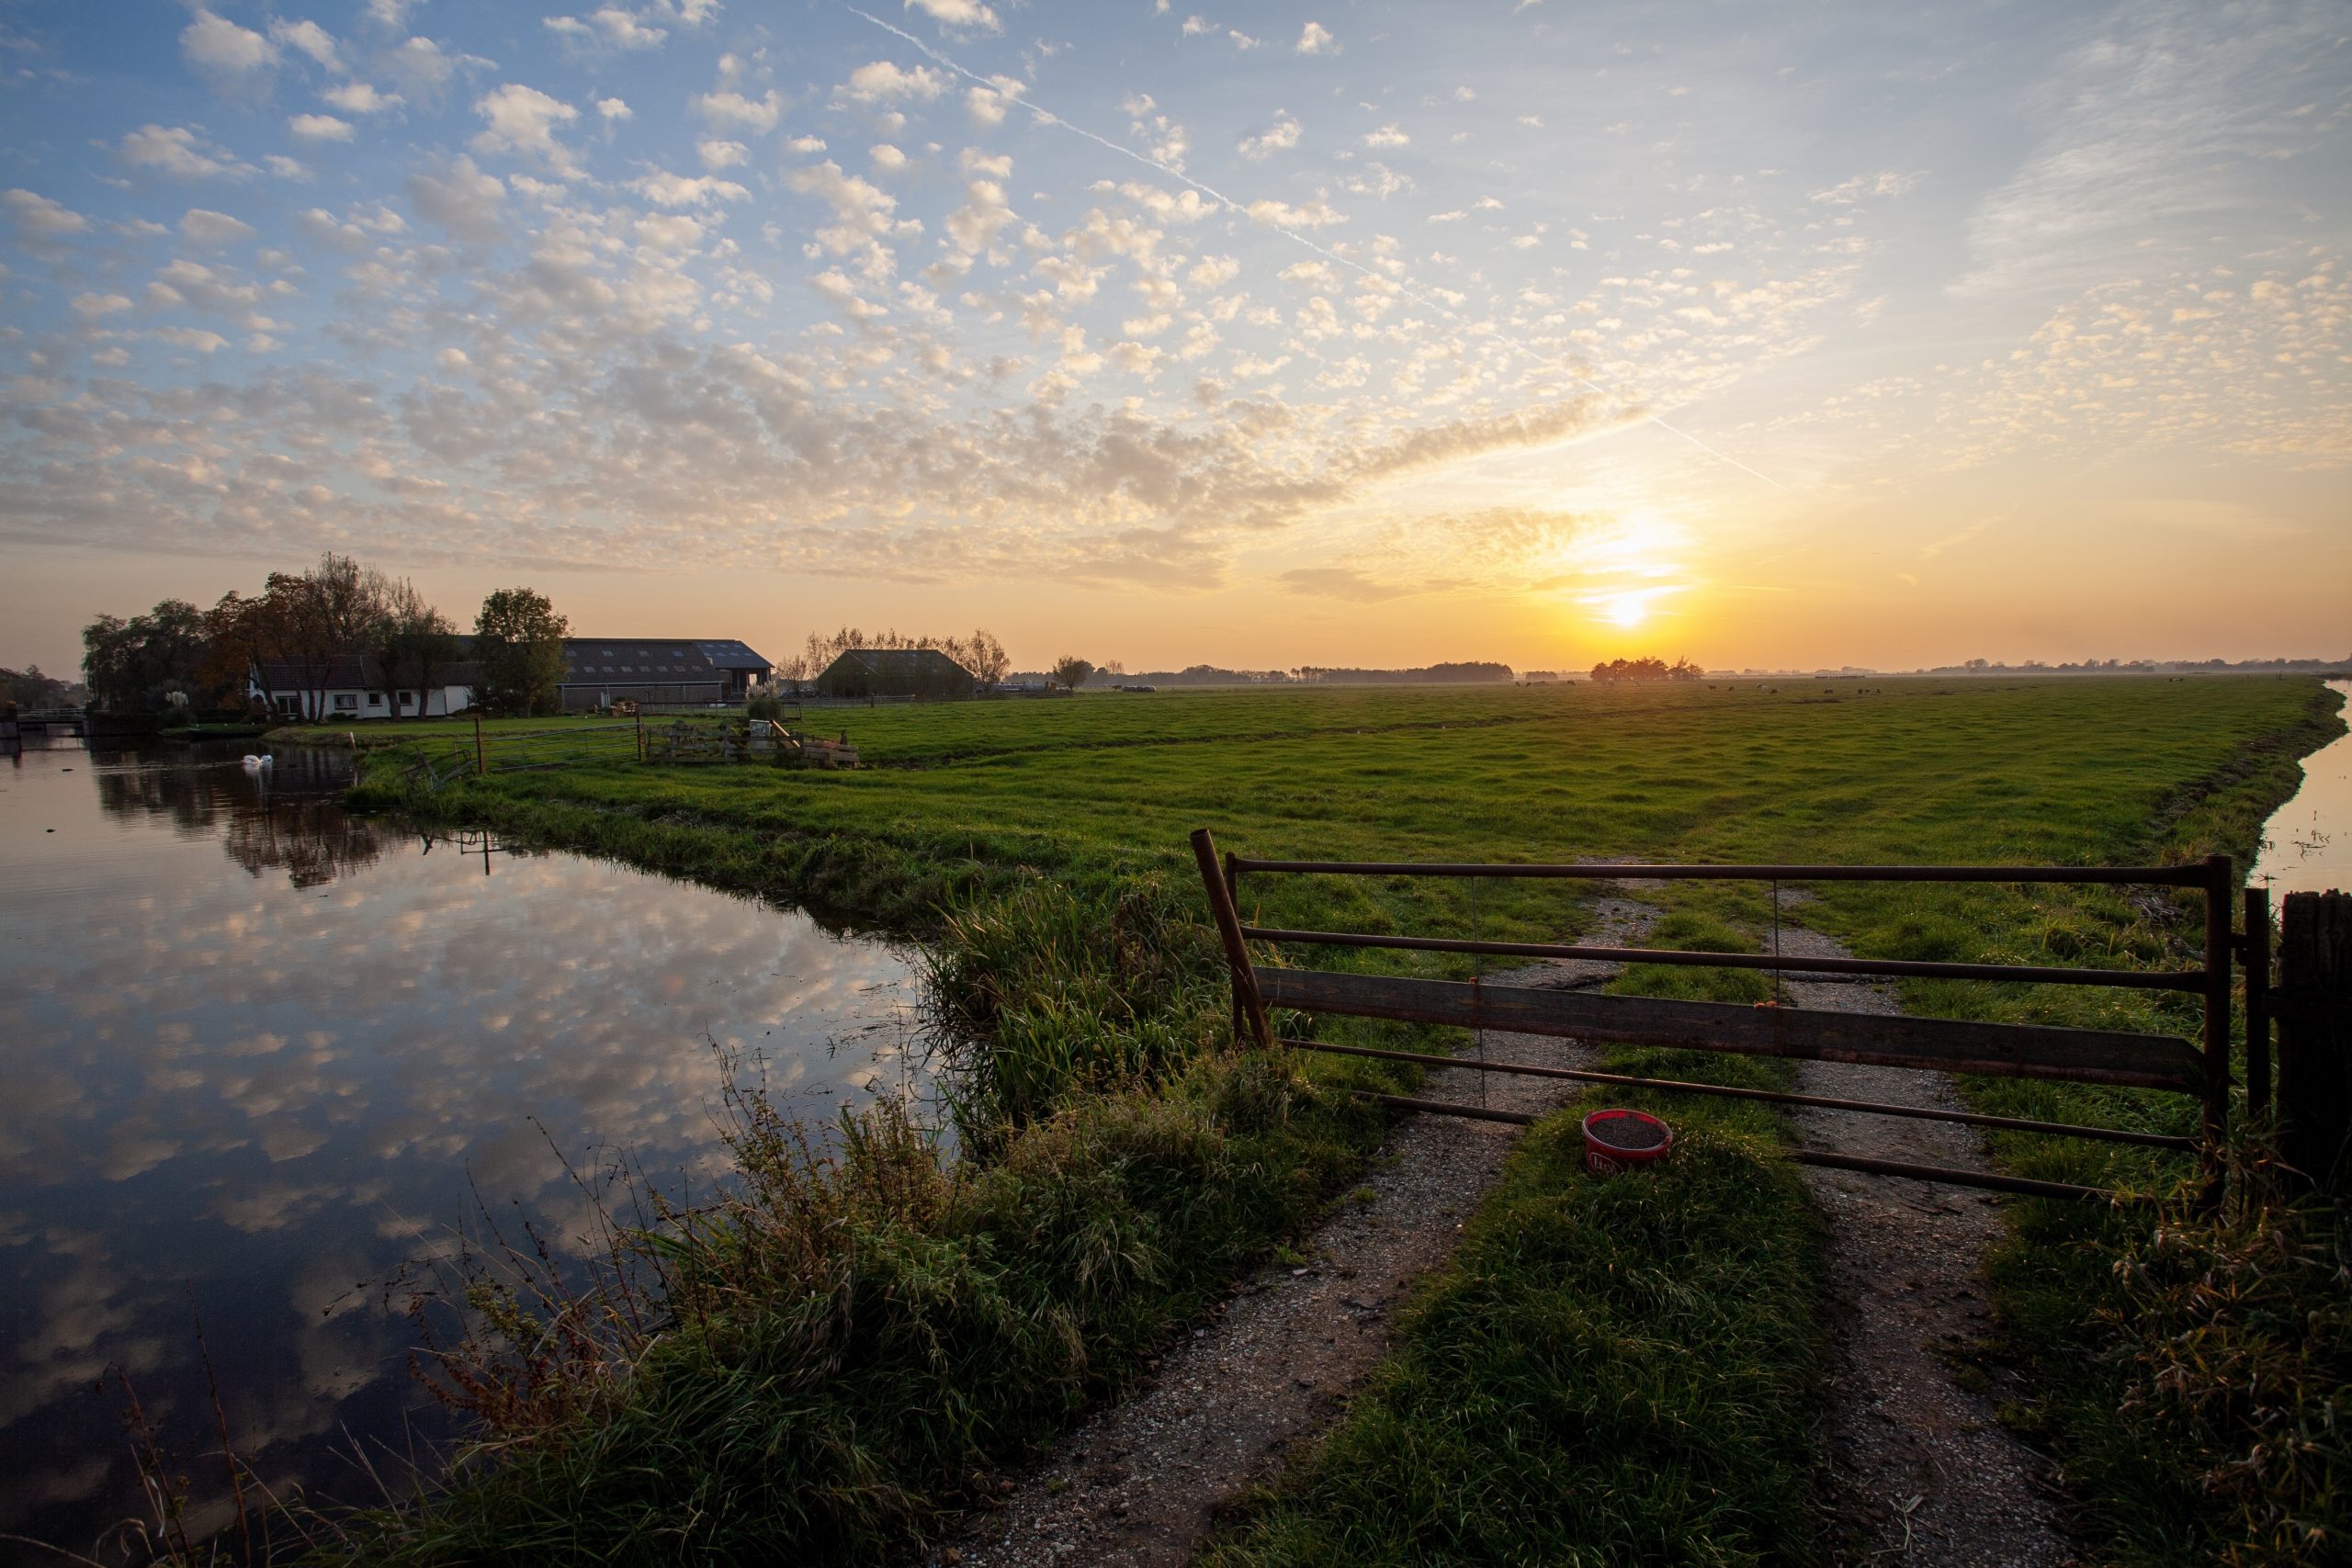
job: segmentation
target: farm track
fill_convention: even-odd
[[[1001,1507],[930,1561],[991,1568],[1035,1562],[1171,1568],[1190,1562],[1227,1506],[1250,1486],[1271,1479],[1292,1450],[1327,1428],[1388,1348],[1392,1317],[1418,1276],[1442,1264],[1508,1154],[1517,1128],[1425,1115],[1398,1124],[1367,1185],[1370,1201],[1347,1205],[1299,1247],[1300,1262],[1265,1267],[1209,1322],[1169,1352],[1145,1392],[1089,1419],[1044,1462],[1015,1481]],[[1991,1194],[1810,1168],[1806,1179],[1829,1222],[1826,1317],[1831,1338],[1824,1429],[1831,1541],[1840,1562],[1917,1568],[2059,1568],[2074,1557],[2042,1459],[1999,1426],[1989,1397],[1960,1382],[1959,1359],[1991,1332],[1990,1296],[1979,1263],[2001,1225]],[[1965,1126],[1804,1109],[1794,1113],[1802,1142],[1843,1152],[1989,1170],[1979,1137]],[[1949,1078],[1898,1069],[1807,1062],[1797,1068],[1804,1092],[1960,1109]],[[1839,976],[1786,983],[1792,1004],[1827,1010],[1893,1013],[1899,1009],[1886,986]],[[1486,1086],[1487,1104],[1543,1113],[1578,1092],[1562,1082],[1498,1076]],[[1535,1036],[1488,1036],[1489,1053],[1547,1065],[1591,1066],[1589,1046]],[[1615,965],[1559,961],[1512,972],[1510,982],[1578,990],[1607,983]],[[1631,942],[1657,918],[1655,908],[1612,897],[1602,901],[1600,941]],[[1433,1098],[1473,1099],[1479,1075],[1466,1068],[1434,1072],[1426,1090]],[[1838,942],[1802,928],[1785,928],[1782,952],[1846,957]]]
[[[1166,1354],[1150,1386],[1123,1404],[1102,1410],[1064,1440],[1046,1461],[1017,1479],[1002,1507],[929,1561],[993,1568],[1057,1563],[1171,1568],[1190,1562],[1227,1506],[1250,1484],[1270,1479],[1292,1447],[1322,1432],[1387,1350],[1393,1316],[1417,1278],[1448,1259],[1464,1225],[1499,1173],[1519,1127],[1457,1118],[1419,1115],[1396,1125],[1361,1191],[1369,1200],[1346,1202],[1296,1249],[1303,1261],[1261,1268],[1218,1314]],[[1578,1092],[1568,1082],[1494,1074],[1484,1093],[1491,1107],[1544,1113]],[[1561,1040],[1501,1032],[1486,1037],[1489,1055],[1555,1066],[1590,1066],[1590,1048]],[[1622,943],[1640,937],[1658,911],[1618,897],[1600,898],[1599,939]],[[1613,972],[1615,966],[1566,960],[1517,972],[1519,983],[1569,984]],[[1432,1071],[1424,1091],[1434,1097],[1477,1100],[1479,1073],[1453,1068]]]
[[[1829,1512],[1839,1561],[1911,1568],[2057,1568],[2074,1558],[2044,1461],[1998,1424],[1992,1399],[1957,1379],[1958,1359],[1992,1334],[1991,1292],[1981,1273],[1982,1255],[2002,1234],[2001,1215],[1991,1192],[1809,1167],[1804,1174],[1828,1223],[1826,1320],[1831,1332],[1825,1433]],[[1993,1168],[1976,1131],[1960,1124],[1799,1108],[1793,1114],[1802,1143],[1838,1152],[1983,1171]],[[1949,1077],[1905,1069],[1815,1062],[1798,1064],[1798,1088],[1807,1094],[1963,1110]],[[1890,987],[1792,979],[1784,987],[1792,1005],[1817,1010],[1891,1014],[1900,1010]],[[1783,928],[1781,951],[1801,956],[1849,957],[1841,943],[1804,928]]]

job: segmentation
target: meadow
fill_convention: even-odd
[[[752,1147],[741,1208],[645,1245],[705,1328],[664,1338],[623,1328],[570,1382],[485,1340],[472,1363],[533,1396],[484,1411],[496,1453],[367,1553],[423,1561],[683,1539],[722,1559],[785,1536],[837,1561],[924,1537],[968,1499],[973,1473],[1015,1457],[1148,1366],[1150,1347],[1347,1183],[1379,1134],[1347,1088],[1396,1081],[1357,1063],[1267,1064],[1234,1049],[1185,834],[1204,825],[1240,854],[1349,859],[2110,863],[2252,854],[2264,817],[2296,786],[2298,759],[2341,731],[2335,696],[2307,679],[1717,682],[1676,686],[1236,691],[819,711],[805,727],[851,736],[868,765],[841,773],[741,764],[649,766],[570,744],[548,720],[487,728],[510,760],[568,761],[410,796],[398,784],[401,750],[371,761],[359,799],[486,824],[928,937],[944,1004],[979,1044],[960,1095],[965,1165],[918,1179],[906,1133],[868,1129],[863,1165]],[[1772,1148],[1779,1121],[1752,1108],[1682,1107],[1695,1157],[1640,1203],[1596,1193],[1542,1128],[1406,1328],[1395,1364],[1326,1451],[1220,1551],[1227,1562],[1309,1561],[1339,1541],[1364,1561],[1512,1560],[1590,1538],[1667,1561],[1806,1562],[1822,1549],[1804,1525],[1819,1333],[1809,1205]],[[2210,1450],[2240,1441],[2235,1407],[2118,1412],[2149,1377],[2151,1350],[2117,1331],[2149,1232],[2147,1215],[2021,1200],[1992,1269],[2004,1337],[1975,1353],[2016,1365],[2035,1393],[2007,1416],[2059,1458],[2081,1529],[2116,1562],[2198,1562],[2258,1537],[2290,1543],[2316,1517],[2341,1529],[2340,1454],[2267,1483],[2215,1484]],[[1822,884],[1800,916],[1866,956],[2143,965],[2184,958],[2199,938],[2192,908],[2109,889]],[[1588,923],[1575,885],[1280,878],[1243,893],[1267,924],[1555,940]],[[1536,1357],[1474,1328],[1500,1315],[1583,1322],[1604,1349],[1618,1309],[1696,1370],[1645,1385],[1613,1472],[1566,1430],[1530,1433],[1496,1416],[1514,1387],[1564,1408],[1589,1408],[1627,1374],[1608,1354]],[[2176,1002],[2153,994],[1915,982],[1902,994],[1915,1012],[2188,1031]],[[1985,1081],[1966,1088],[1985,1110],[2188,1132],[2188,1102],[2124,1091]],[[1995,1152],[2018,1173],[2162,1191],[2188,1171],[2146,1150],[2007,1140]],[[741,1451],[684,1432],[678,1357],[741,1393],[718,1426],[772,1455],[766,1500],[718,1540],[712,1499],[752,1495]],[[1684,946],[1752,946],[1771,918],[1763,889],[1728,883],[1656,889]],[[1661,1316],[1605,1283],[1664,1246],[1710,1287]],[[1740,999],[1761,983],[1750,973],[1681,970],[1632,974],[1625,985]],[[2342,1382],[2342,1321],[2311,1319],[2297,1364]],[[1346,1483],[1385,1463],[1418,1506],[1382,1514]],[[869,1301],[852,1359],[808,1302]],[[1768,1065],[1675,1056],[1669,1074],[1770,1078]],[[1357,953],[1354,962],[1459,976],[1460,957]],[[1634,1484],[1678,1453],[1693,1488]],[[593,1523],[552,1505],[602,1492]],[[1423,1038],[1363,1024],[1345,1038]]]

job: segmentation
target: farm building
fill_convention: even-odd
[[[433,685],[422,688],[386,681],[379,661],[370,656],[345,655],[327,660],[323,667],[307,670],[294,663],[264,662],[248,694],[282,716],[324,722],[447,716],[469,708],[477,678],[475,667],[461,657],[433,671]]]
[[[963,700],[974,697],[976,682],[973,673],[941,651],[930,649],[851,649],[841,654],[816,678],[815,688],[821,696],[846,698],[892,697],[928,700]]]
[[[608,707],[619,700],[646,704],[736,704],[743,701],[770,676],[771,663],[739,640],[566,638],[565,671],[559,683],[563,711],[575,712]]]

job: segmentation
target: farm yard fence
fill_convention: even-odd
[[[2246,959],[2249,1108],[2267,1110],[2270,1089],[2267,890],[2245,890],[2246,936],[2233,934],[2233,863],[2227,855],[2174,866],[2087,867],[1426,863],[1261,860],[1218,853],[1205,828],[1191,840],[1232,978],[1236,1030],[1266,1049],[1292,1049],[1707,1095],[2198,1152],[2205,1162],[2207,1201],[2222,1197],[2220,1147],[2229,1112],[2233,959]],[[2201,963],[2193,969],[2113,969],[1747,953],[1393,935],[1245,925],[1238,915],[1241,877],[1270,874],[1631,881],[1875,882],[2141,885],[2201,892],[2204,919]],[[1755,969],[1807,974],[2018,982],[2172,991],[2198,997],[2203,1008],[2200,1042],[2155,1033],[1849,1013],[1781,1006],[1683,1001],[1259,964],[1250,956],[1250,942]],[[2139,1088],[2190,1095],[2201,1103],[2200,1138],[1902,1105],[1277,1037],[1269,1017],[1276,1010],[1803,1059]],[[2114,1193],[2071,1184],[1799,1148],[1787,1156],[1801,1163],[2053,1198],[2109,1200]],[[1370,1097],[1408,1109],[1527,1124],[1532,1114],[1390,1095]]]

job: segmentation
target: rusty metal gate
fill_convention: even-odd
[[[2208,1201],[2221,1197],[2219,1149],[2229,1112],[2233,956],[2246,957],[2249,1103],[2259,1109],[2268,1100],[2267,890],[2245,890],[2247,937],[2232,934],[2233,863],[2226,855],[2175,866],[2082,867],[1426,863],[1261,860],[1219,854],[1205,828],[1191,840],[1232,976],[1236,1030],[1266,1049],[1283,1048],[1715,1096],[2199,1152],[2206,1164]],[[1271,874],[1558,880],[1974,883],[2156,886],[2200,890],[2205,916],[2202,961],[2198,968],[2115,969],[1744,953],[1375,934],[1244,925],[1238,913],[1241,877]],[[2155,1033],[1836,1012],[1806,1009],[1577,994],[1522,987],[1261,965],[1250,957],[1250,942],[1894,977],[1908,976],[2163,990],[2196,995],[2203,1006],[2201,1041]],[[2203,1131],[2199,1138],[1876,1102],[1276,1037],[1269,1020],[1273,1008],[1450,1026],[1783,1057],[2127,1087],[2181,1093],[2200,1101]],[[1786,1155],[1801,1163],[2046,1197],[2110,1199],[2101,1189],[1798,1148]],[[1536,1117],[1451,1102],[1373,1095],[1402,1108],[1522,1123]]]

